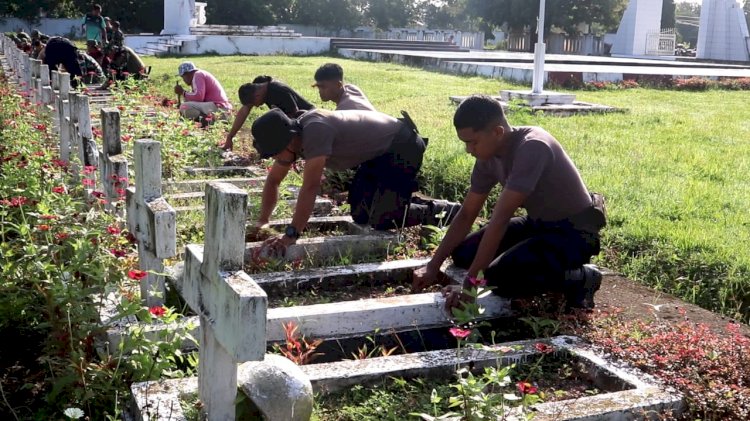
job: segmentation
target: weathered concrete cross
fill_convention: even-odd
[[[123,190],[127,187],[128,169],[128,165],[127,158],[123,152],[122,142],[120,132],[120,111],[116,108],[103,108],[100,113],[103,139],[102,146],[102,151],[100,151],[100,168],[103,188],[109,205],[123,195],[117,192]]]
[[[244,190],[230,184],[211,182],[206,187],[206,210],[205,245],[186,245],[185,273],[183,278],[182,295],[193,310],[200,315],[201,334],[200,340],[199,390],[209,421],[235,420],[235,399],[237,395],[237,369],[240,362],[263,360],[266,349],[266,329],[267,295],[242,269],[244,263],[246,214],[248,195]]]
[[[58,82],[58,92],[55,101],[55,106],[57,113],[59,122],[58,126],[59,134],[59,141],[60,157],[62,161],[70,162],[70,132],[71,118],[69,97],[70,89],[70,77],[69,73],[53,71],[57,72]]]
[[[162,305],[165,291],[164,282],[164,266],[162,260],[176,255],[176,213],[161,195],[161,169],[160,142],[149,140],[136,140],[134,151],[136,186],[128,188],[126,194],[128,228],[138,241],[139,268],[150,273],[141,282],[141,296],[148,307]]]

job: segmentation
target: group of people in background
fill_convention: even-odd
[[[71,82],[74,87],[80,82],[87,84],[101,84],[109,80],[123,80],[129,77],[144,78],[148,76],[148,69],[135,51],[124,45],[124,35],[120,28],[120,23],[103,16],[101,5],[95,4],[84,18],[82,26],[86,36],[86,50],[82,51],[69,39],[58,36],[48,36],[35,29],[29,34],[21,31],[11,36],[18,48],[28,53],[32,58],[40,60],[49,66],[50,72],[57,69],[67,71],[71,76]]]

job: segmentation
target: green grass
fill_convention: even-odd
[[[610,225],[605,230],[605,249],[600,260],[634,278],[725,314],[747,320],[750,315],[750,248],[747,239],[750,232],[750,133],[750,108],[746,107],[748,93],[731,91],[683,92],[653,89],[638,89],[623,91],[576,92],[580,100],[628,108],[630,113],[562,118],[513,112],[508,119],[515,125],[540,125],[558,138],[577,165],[590,189],[603,193],[607,197]],[[347,80],[361,87],[378,109],[394,116],[402,109],[408,110],[430,142],[424,166],[424,190],[430,194],[457,200],[465,193],[473,161],[463,150],[452,127],[453,106],[447,97],[475,93],[495,94],[502,89],[519,87],[503,81],[474,77],[452,76],[394,64],[362,62],[328,57],[206,57],[190,58],[199,66],[218,76],[235,104],[237,87],[260,74],[269,74],[284,81],[317,105],[321,104],[315,89],[310,86],[315,69],[324,62],[337,61],[344,67]],[[171,97],[179,58],[146,58],[147,64],[153,66],[152,76],[165,96]],[[265,110],[254,110],[255,117]]]

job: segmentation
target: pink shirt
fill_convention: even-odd
[[[194,75],[191,86],[193,91],[184,93],[185,101],[198,102],[213,102],[219,107],[230,111],[232,107],[222,86],[214,76],[208,72],[203,70],[197,70]]]

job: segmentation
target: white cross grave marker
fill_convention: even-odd
[[[248,195],[244,190],[227,183],[211,182],[206,187],[206,221],[204,246],[192,244],[187,246],[182,294],[188,304],[200,317],[199,392],[209,421],[220,421],[235,420],[235,399],[237,395],[237,369],[240,362],[263,360],[266,349],[266,331],[267,295],[242,269],[244,263],[246,214]]]
[[[127,189],[127,218],[129,231],[138,240],[139,268],[150,273],[141,282],[141,298],[148,307],[163,305],[165,291],[164,282],[164,266],[162,260],[176,255],[176,212],[161,195],[161,169],[160,142],[149,140],[136,140],[134,150],[136,186]]]
[[[123,152],[122,142],[120,132],[120,111],[116,108],[103,108],[101,111],[101,121],[103,140],[100,155],[101,166],[100,166],[103,189],[109,205],[121,196],[118,192],[118,190],[127,188],[128,166],[127,158]]]

